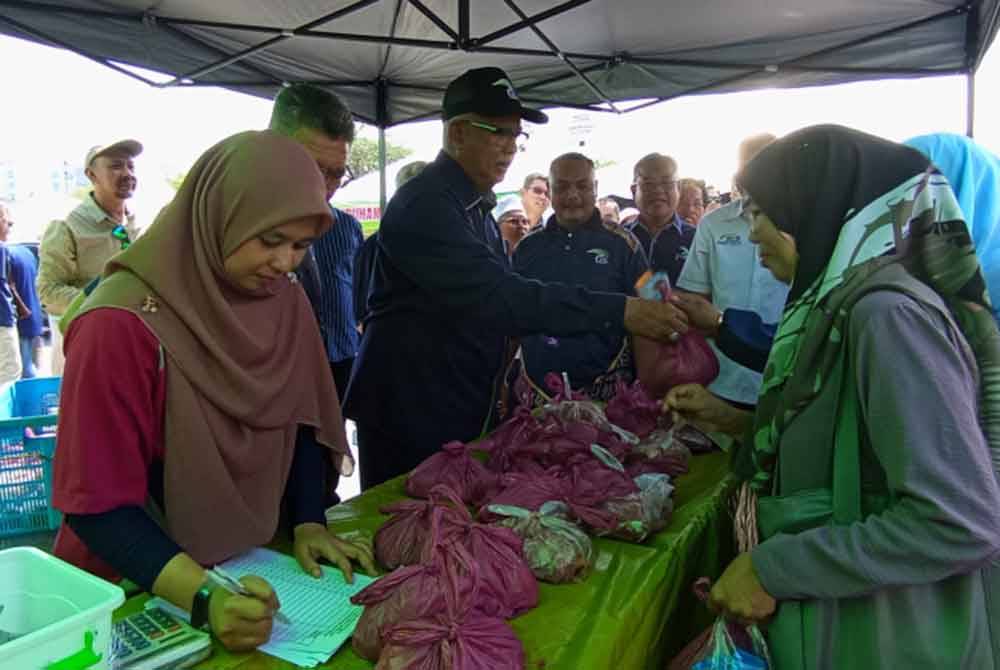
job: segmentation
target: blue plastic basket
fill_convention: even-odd
[[[62,517],[51,505],[52,483],[52,458],[55,448],[55,429],[58,418],[59,393],[61,377],[49,377],[17,381],[0,394],[0,537],[57,529]]]

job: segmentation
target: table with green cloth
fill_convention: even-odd
[[[557,585],[541,583],[539,606],[510,622],[524,646],[527,670],[638,669],[661,670],[675,653],[711,622],[711,617],[694,596],[690,586],[699,576],[717,577],[733,556],[732,523],[728,502],[734,485],[727,454],[719,452],[692,457],[690,472],[676,479],[675,508],[669,527],[640,545],[600,538],[594,540],[595,558],[593,570],[581,583]],[[338,533],[373,534],[388,517],[378,512],[379,507],[405,497],[404,476],[375,487],[329,510],[330,529]],[[200,670],[285,670],[296,666],[263,653],[229,654],[216,641],[213,656],[194,667]],[[368,670],[373,664],[356,656],[348,643],[320,668],[331,670]],[[131,598],[116,612],[116,618],[137,611],[149,596],[144,594]]]

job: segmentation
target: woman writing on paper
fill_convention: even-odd
[[[971,239],[950,186],[918,151],[838,126],[817,126],[794,133],[765,148],[739,175],[750,197],[751,239],[759,245],[762,260],[777,278],[791,282],[791,290],[768,360],[755,417],[747,476],[750,494],[741,496],[741,519],[754,509],[761,542],[733,560],[711,592],[710,605],[743,622],[765,622],[775,668],[866,668],[1000,668],[1000,492],[994,467],[999,465],[1000,341]]]
[[[68,327],[65,346],[67,353],[54,472],[54,505],[66,514],[55,545],[55,554],[105,578],[123,577],[191,612],[193,624],[206,624],[230,650],[252,649],[268,640],[278,601],[266,581],[244,578],[250,597],[208,588],[204,568],[273,540],[281,521],[292,528],[295,556],[304,570],[319,576],[318,558],[336,563],[351,578],[350,558],[373,570],[370,548],[341,540],[327,531],[324,513],[324,451],[330,449],[342,474],[352,470],[338,400],[316,323],[303,290],[288,277],[308,248],[332,223],[322,179],[314,160],[296,143],[268,132],[246,132],[218,143],[199,158],[177,193],[145,235],[109,263],[103,279]]]

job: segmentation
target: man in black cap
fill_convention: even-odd
[[[503,180],[522,138],[521,119],[545,124],[547,115],[522,105],[506,72],[493,67],[470,70],[449,84],[443,101],[444,149],[432,163],[397,191],[382,217],[368,306],[370,311],[345,403],[345,414],[358,423],[362,489],[407,472],[450,440],[471,441],[493,426],[497,414],[500,380],[507,359],[509,336],[534,333],[566,336],[589,332],[629,332],[665,341],[686,330],[686,316],[672,305],[522,278],[513,272],[491,211],[495,205],[492,187]]]

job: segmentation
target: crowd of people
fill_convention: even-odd
[[[728,203],[696,179],[684,179],[675,158],[652,151],[633,166],[633,214],[599,194],[593,159],[572,150],[526,178],[521,192],[497,204],[493,191],[516,159],[522,119],[543,127],[547,115],[523,105],[504,70],[479,67],[450,82],[442,102],[442,149],[434,161],[406,166],[375,234],[365,240],[358,220],[328,204],[345,177],[354,128],[350,111],[336,95],[308,85],[286,86],[275,99],[270,129],[238,133],[205,151],[152,225],[139,236],[126,202],[137,187],[133,160],[143,149],[134,139],[95,147],[85,157],[93,191],[78,208],[46,229],[36,261],[2,245],[3,379],[28,375],[42,336],[41,307],[53,317],[65,356],[52,503],[64,513],[54,553],[108,579],[125,578],[187,610],[230,649],[253,649],[268,639],[278,599],[265,580],[246,578],[249,596],[211,588],[203,567],[285,535],[303,569],[318,576],[317,560],[374,571],[370,545],[329,533],[324,520],[339,478],[355,468],[344,432],[345,416],[357,422],[361,487],[366,490],[409,471],[450,441],[472,442],[510,416],[517,383],[545,402],[547,374],[565,374],[573,388],[603,401],[620,381],[645,380],[661,346],[694,329],[710,338],[721,372],[710,386],[676,386],[663,398],[664,410],[733,441],[733,471],[742,479],[740,553],[716,583],[709,599],[714,610],[745,623],[766,622],[775,668],[1000,667],[1000,387],[1000,338],[991,295],[1000,299],[1000,160],[969,139],[945,134],[915,139],[905,146],[839,126],[815,126],[780,138],[756,134],[736,147],[740,165]],[[669,301],[640,299],[636,285],[647,272],[665,272],[675,290]],[[0,207],[0,236],[6,236],[10,216]]]

